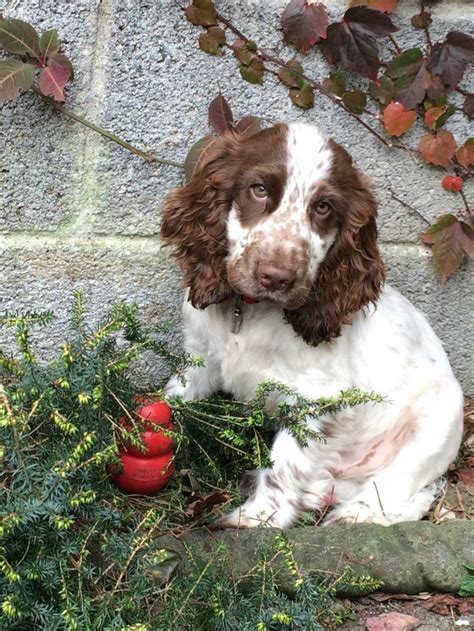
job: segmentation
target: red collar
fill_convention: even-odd
[[[247,304],[254,304],[259,302],[259,300],[252,297],[242,295],[240,296],[243,302]]]

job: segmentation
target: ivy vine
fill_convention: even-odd
[[[433,42],[430,31],[432,16],[421,0],[419,10],[411,19],[411,27],[424,32],[425,47],[402,49],[393,34],[400,30],[390,15],[399,0],[352,0],[341,20],[331,22],[325,5],[311,0],[291,0],[281,15],[281,28],[284,42],[300,53],[299,58],[284,59],[264,49],[246,35],[217,9],[213,0],[193,0],[185,9],[186,18],[195,25],[203,28],[197,40],[200,50],[219,57],[227,50],[236,58],[242,79],[255,84],[263,84],[266,73],[272,73],[289,91],[289,97],[295,106],[305,109],[317,106],[316,93],[324,95],[387,148],[404,151],[416,163],[424,162],[446,170],[440,184],[460,200],[452,211],[442,215],[421,235],[421,241],[430,245],[442,284],[458,269],[466,256],[474,256],[474,215],[463,189],[464,181],[473,176],[474,156],[474,137],[465,138],[459,145],[445,125],[455,112],[461,112],[471,121],[474,117],[474,95],[460,87],[467,65],[474,60],[474,37],[458,31],[449,31],[443,41]],[[198,141],[190,150],[185,165],[145,152],[81,116],[63,107],[65,90],[74,77],[73,65],[61,50],[59,35],[54,29],[38,34],[32,25],[14,18],[6,19],[0,14],[0,48],[16,56],[0,60],[0,102],[16,98],[22,92],[31,89],[62,114],[90,128],[151,163],[155,162],[184,168],[186,177],[190,176],[201,154],[213,139],[210,135]],[[219,95],[209,106],[209,122],[215,133],[222,134],[231,129],[237,132],[257,131],[260,127],[260,119],[248,115],[235,124],[231,108],[223,96]],[[321,82],[309,76],[302,65],[305,55],[322,54],[329,67],[328,77]],[[427,129],[415,146],[410,146],[402,137],[420,119]],[[378,40],[388,40],[392,59],[380,60]],[[449,100],[453,92],[462,94],[463,104],[460,108]],[[355,89],[348,89],[348,80],[358,83]]]
[[[386,147],[404,151],[417,163],[423,161],[446,170],[450,173],[442,178],[442,187],[457,194],[461,202],[457,211],[441,215],[420,237],[423,242],[432,246],[433,256],[443,284],[460,266],[466,256],[474,256],[474,215],[463,190],[464,181],[473,175],[471,168],[474,164],[474,137],[467,138],[460,145],[444,125],[457,110],[470,120],[474,119],[474,95],[459,87],[468,63],[474,61],[474,37],[457,31],[448,32],[444,41],[432,43],[429,27],[433,18],[421,0],[419,12],[411,18],[412,28],[424,30],[426,46],[422,48],[401,49],[393,34],[399,30],[389,14],[398,5],[398,0],[352,0],[341,20],[331,22],[325,4],[307,0],[291,0],[282,13],[281,26],[284,42],[301,54],[298,58],[284,59],[265,50],[247,36],[218,10],[212,0],[194,0],[185,10],[186,17],[192,23],[205,29],[198,38],[198,45],[206,53],[220,56],[228,48],[237,60],[242,78],[252,83],[263,84],[266,72],[276,75],[279,81],[289,89],[289,97],[296,107],[307,109],[317,106],[315,92],[328,98]],[[303,56],[316,53],[320,52],[330,68],[327,78],[320,82],[309,76],[302,65]],[[420,118],[428,130],[419,140],[418,146],[411,146],[401,138]],[[222,117],[228,107],[215,105],[210,112],[210,122],[217,133],[222,133]],[[378,44],[379,39],[389,39],[393,57],[388,61],[380,60]],[[463,107],[459,108],[448,101],[452,92],[463,94]],[[193,163],[205,143],[203,138],[191,151]],[[357,89],[348,89],[347,75],[358,84]],[[227,118],[227,129],[232,127],[232,118]]]

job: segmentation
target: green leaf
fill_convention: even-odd
[[[389,64],[386,70],[387,75],[392,78],[397,78],[408,75],[411,75],[417,72],[423,58],[423,52],[418,48],[413,48],[405,51],[398,56],[391,62]]]
[[[355,90],[344,93],[343,97],[343,102],[347,109],[352,112],[358,115],[362,114],[365,108],[366,104],[366,97],[365,93],[360,90]]]
[[[219,27],[211,27],[205,33],[201,34],[198,40],[199,46],[200,49],[209,54],[220,56],[224,54],[221,46],[226,43],[225,31]]]
[[[386,75],[382,75],[378,81],[378,86],[376,81],[369,84],[369,93],[372,98],[377,101],[383,105],[388,105],[392,101],[394,94],[394,84],[392,80]]]
[[[50,55],[58,52],[60,46],[60,42],[58,33],[56,29],[52,29],[47,31],[42,34],[40,39],[39,44],[40,51],[46,61]]]
[[[20,54],[27,54],[34,58],[39,58],[39,36],[35,29],[29,24],[21,20],[15,19],[0,20],[0,46],[11,53]]]
[[[425,28],[432,22],[431,14],[427,11],[423,11],[418,14],[414,15],[411,19],[411,23],[413,27],[418,29]]]
[[[280,68],[278,72],[278,77],[283,83],[289,87],[295,88],[299,88],[303,87],[304,79],[299,75],[304,72],[301,65],[296,59],[292,59],[287,62],[285,68]]]
[[[174,550],[164,548],[158,550],[153,554],[151,570],[151,575],[155,582],[160,586],[164,585],[169,582],[176,571],[181,561],[180,555]]]
[[[434,129],[437,130],[454,114],[456,110],[454,106],[452,105],[448,105],[445,112],[440,116],[437,119],[434,126]]]
[[[263,82],[264,68],[263,63],[259,58],[254,58],[248,67],[247,65],[241,64],[240,69],[240,73],[243,79],[251,83],[258,84],[262,84]]]
[[[252,60],[256,58],[255,54],[256,50],[256,46],[255,42],[249,41],[247,42],[238,38],[231,46],[235,56],[243,65],[248,66],[252,63]]]
[[[312,86],[307,82],[305,82],[302,88],[290,88],[289,94],[291,101],[297,106],[304,109],[308,109],[314,106],[314,90]]]
[[[32,64],[27,64],[15,59],[8,59],[10,60],[0,61],[0,101],[5,101],[17,97],[20,90],[26,90],[30,88],[33,82],[35,74],[35,68]]]
[[[344,76],[341,72],[332,72],[327,79],[324,80],[322,84],[325,89],[329,92],[337,96],[342,97],[346,89],[346,80]]]
[[[459,596],[466,597],[474,596],[474,564],[464,564],[464,567],[468,570],[468,574],[462,578],[459,593],[458,591]]]

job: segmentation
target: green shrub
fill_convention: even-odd
[[[257,629],[319,629],[317,620],[329,616],[331,586],[317,587],[310,579],[301,581],[292,600],[280,592],[268,564],[268,552],[262,555],[252,578],[254,588],[246,591],[225,579],[218,550],[205,567],[195,566],[191,572],[173,574],[178,562],[157,547],[157,535],[195,527],[209,518],[205,511],[193,521],[188,510],[190,495],[197,490],[203,494],[226,487],[231,501],[239,498],[236,483],[244,469],[268,463],[272,432],[286,425],[303,444],[309,438],[304,418],[378,398],[358,392],[343,393],[339,399],[311,401],[298,397],[281,384],[262,384],[253,402],[244,404],[222,397],[202,402],[173,401],[177,472],[167,489],[152,497],[126,496],[113,485],[107,473],[106,464],[117,463],[119,434],[128,432],[116,424],[118,418],[133,409],[133,398],[142,391],[130,378],[131,369],[144,351],[153,351],[168,361],[172,370],[183,371],[187,366],[199,364],[199,359],[171,353],[157,335],[141,326],[135,307],[117,303],[104,320],[92,329],[86,322],[81,292],[75,294],[71,320],[72,335],[52,360],[42,364],[35,355],[31,338],[33,329],[50,324],[53,314],[6,314],[0,317],[0,323],[14,331],[18,352],[14,355],[0,352],[0,446],[1,452],[0,557],[0,628],[5,629]],[[266,396],[277,391],[295,398],[294,405],[281,404],[270,415],[265,409]],[[127,438],[139,444],[139,432],[135,426]]]

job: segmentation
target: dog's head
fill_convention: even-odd
[[[311,126],[300,124],[279,124],[251,135],[230,132],[216,139],[206,150],[189,182],[169,195],[163,207],[162,235],[165,242],[173,247],[173,254],[182,268],[192,304],[201,309],[237,294],[270,301],[281,306],[296,332],[312,345],[339,335],[342,324],[349,322],[351,314],[377,299],[384,277],[384,271],[376,243],[376,203],[365,177],[353,166],[351,157],[343,148]]]

